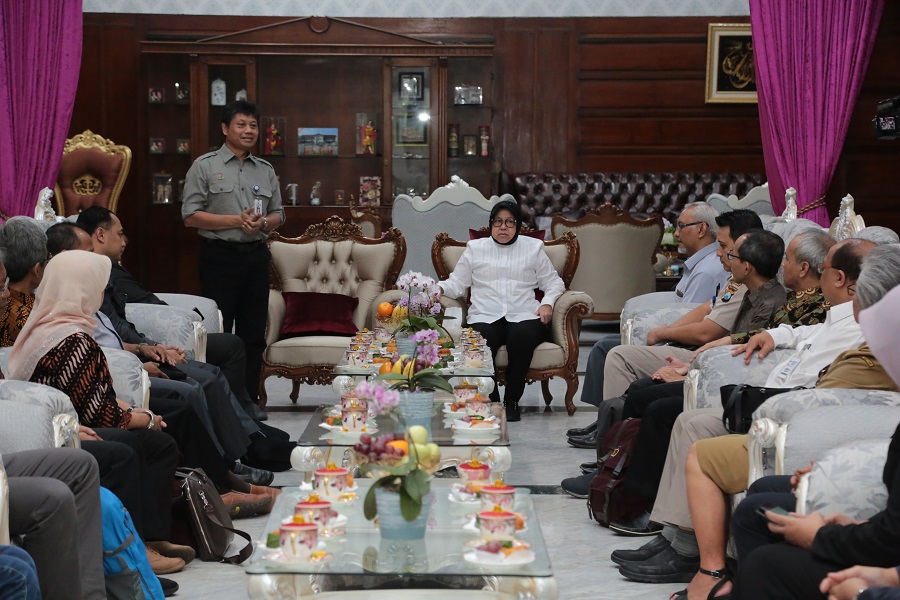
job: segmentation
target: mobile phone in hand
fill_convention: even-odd
[[[760,506],[757,510],[758,514],[767,519],[766,512],[771,512],[783,516],[791,516],[789,512],[783,508],[778,506]]]

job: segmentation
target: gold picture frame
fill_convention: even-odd
[[[711,23],[708,27],[707,62],[706,73],[705,103],[757,103],[756,81],[750,23],[734,24]]]

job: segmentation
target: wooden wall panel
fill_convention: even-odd
[[[494,157],[507,172],[648,171],[764,171],[757,108],[754,104],[734,105],[704,104],[707,24],[712,21],[744,22],[748,19],[668,18],[516,19],[350,19],[369,26],[433,41],[494,42],[494,118],[498,134],[493,141]],[[190,40],[279,22],[285,19],[201,16],[85,14],[82,70],[71,129],[73,134],[88,128],[132,147],[136,161],[146,161],[147,119],[143,111],[142,40]],[[900,94],[896,74],[900,68],[900,3],[887,3],[873,56],[828,196],[831,211],[848,190],[857,198],[857,210],[869,221],[900,229],[900,141],[874,141],[870,123],[878,100]],[[196,233],[181,226],[179,207],[151,205],[143,183],[128,179],[120,210],[130,241],[124,263],[153,288],[196,291]]]

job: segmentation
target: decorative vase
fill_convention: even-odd
[[[416,343],[407,332],[398,332],[395,336],[397,351],[400,355],[406,355],[413,356],[416,349]]]
[[[408,391],[401,392],[399,402],[396,410],[400,417],[407,421],[407,425],[416,424],[411,421],[426,419],[430,421],[433,413],[434,403],[434,392],[416,391],[414,392]]]
[[[403,516],[400,509],[400,493],[378,487],[375,492],[378,519],[381,537],[388,540],[419,540],[424,538],[429,515],[433,501],[433,491],[422,497],[422,509],[419,515],[412,521],[407,521]]]

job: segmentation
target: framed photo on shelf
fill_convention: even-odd
[[[161,104],[165,103],[165,89],[158,87],[150,87],[148,90],[148,102],[151,104]]]
[[[481,86],[473,86],[463,85],[454,87],[454,105],[482,105],[483,101],[483,92]]]
[[[175,104],[190,104],[190,91],[189,84],[183,83],[175,83]]]
[[[334,192],[334,204],[340,206],[346,204],[346,198],[345,193],[343,189],[336,189]]]
[[[261,119],[261,126],[262,130],[260,134],[261,150],[261,155],[268,156],[284,156],[284,135],[286,131],[286,117],[264,116]]]
[[[149,138],[149,154],[164,154],[166,150],[165,145],[165,138]]]
[[[711,23],[708,27],[708,36],[705,103],[754,103],[758,102],[750,24],[721,24]]]
[[[401,113],[397,115],[395,129],[395,145],[400,146],[426,146],[428,143],[428,127],[430,119],[424,119],[420,118],[420,113]]]
[[[475,135],[463,135],[463,154],[466,156],[477,156],[478,137]]]
[[[360,187],[359,206],[380,206],[381,194],[381,177],[377,176],[362,176],[360,179]]]
[[[190,153],[190,138],[176,138],[176,154],[186,155]]]
[[[359,112],[356,115],[356,148],[355,152],[357,156],[376,156],[378,153],[378,142],[379,132],[377,128],[381,116],[377,113]]]
[[[310,128],[300,127],[298,130],[298,156],[303,157],[325,157],[338,156],[338,128]]]
[[[398,80],[398,92],[401,100],[411,101],[424,100],[424,72],[400,72]]]
[[[171,174],[165,173],[155,173],[152,177],[151,182],[152,202],[156,204],[168,204],[174,202],[173,189],[173,179]]]

